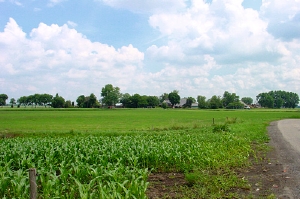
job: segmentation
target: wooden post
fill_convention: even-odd
[[[36,169],[34,168],[30,168],[29,171],[30,188],[30,199],[37,199],[37,191],[36,176]]]

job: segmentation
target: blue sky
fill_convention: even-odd
[[[300,4],[295,0],[170,0],[84,0],[45,0],[41,1],[31,0],[0,0],[0,93],[5,93],[10,97],[19,98],[20,96],[41,93],[59,94],[73,101],[81,94],[88,95],[93,92],[99,99],[102,86],[109,84],[120,87],[122,93],[153,95],[159,95],[177,89],[182,97],[203,95],[209,98],[213,95],[221,95],[226,91],[233,92],[242,97],[255,97],[258,93],[273,90],[283,90],[300,93]]]

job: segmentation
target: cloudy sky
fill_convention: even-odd
[[[235,93],[241,97],[251,97],[255,100],[257,94],[274,90],[284,90],[300,94],[300,0],[158,0],[4,0],[0,0],[0,92],[17,99],[21,96],[39,93],[59,94],[67,100],[75,101],[79,95],[89,95],[93,93],[100,99],[101,88],[108,84],[120,87],[122,93],[149,95],[159,95],[178,89],[181,97],[195,97],[202,95],[209,98],[213,95],[223,95],[224,91]]]

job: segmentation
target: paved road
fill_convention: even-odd
[[[300,153],[300,120],[298,119],[286,119],[278,122],[278,127],[284,138],[284,139],[292,145],[292,147]]]
[[[268,128],[269,134],[271,139],[270,143],[273,147],[277,153],[276,164],[282,165],[282,171],[278,173],[278,178],[280,186],[278,189],[278,198],[285,199],[300,199],[300,119],[286,119],[283,120],[272,122]]]

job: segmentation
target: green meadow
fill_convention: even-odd
[[[259,161],[258,152],[266,152],[267,148],[265,144],[269,140],[265,129],[271,121],[289,118],[300,118],[299,109],[272,110],[268,109],[238,110],[224,110],[154,109],[72,109],[30,108],[10,109],[0,108],[0,169],[0,198],[29,198],[28,168],[36,168],[38,173],[37,180],[39,198],[147,198],[146,192],[149,187],[148,177],[150,173],[161,172],[179,172],[184,174],[187,182],[186,186],[178,187],[178,198],[251,198],[251,195],[238,195],[238,189],[246,190],[251,188],[245,179],[240,177],[234,172],[238,169],[249,167],[251,163],[250,159]]]

